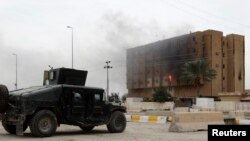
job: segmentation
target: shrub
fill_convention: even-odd
[[[161,87],[156,89],[155,88],[153,95],[153,101],[156,102],[160,102],[173,101],[173,99],[170,93],[165,88]]]

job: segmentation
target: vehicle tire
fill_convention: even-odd
[[[111,119],[109,125],[108,123],[107,127],[110,133],[120,133],[124,131],[126,127],[126,119],[125,115],[121,112],[119,111],[114,112],[111,116]]]
[[[82,130],[87,132],[92,131],[95,126],[80,126],[80,127]]]
[[[29,125],[31,132],[34,136],[39,137],[47,137],[51,136],[56,132],[57,126],[57,119],[54,113],[48,110],[42,110],[38,112],[32,117],[32,118]]]
[[[8,105],[8,101],[9,93],[7,87],[3,85],[0,85],[0,113],[4,113],[6,110]]]
[[[16,125],[12,125],[6,124],[2,122],[2,124],[5,130],[10,134],[16,134]],[[28,127],[28,125],[24,124],[26,125],[23,125],[23,133]]]

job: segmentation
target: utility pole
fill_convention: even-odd
[[[69,26],[66,27],[71,29],[71,40],[72,54],[72,70],[73,68],[73,27]]]
[[[113,67],[108,64],[112,62],[110,61],[106,61],[106,63],[107,65],[103,67],[106,69],[107,69],[107,92],[106,97],[108,101],[109,95],[109,69],[113,69],[111,68]]]
[[[15,86],[16,91],[17,89],[17,54],[13,53],[13,54],[16,58],[16,75]]]

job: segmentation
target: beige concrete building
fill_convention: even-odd
[[[235,34],[232,34],[224,36],[222,32],[213,30],[207,30],[202,32],[200,31],[164,40],[133,48],[127,50],[127,85],[129,97],[152,97],[153,89],[162,86],[170,89],[174,96],[179,97],[192,97],[197,95],[197,89],[190,85],[179,81],[178,76],[179,78],[182,65],[186,62],[194,60],[206,60],[209,64],[210,67],[217,71],[217,77],[210,82],[204,81],[201,88],[201,94],[204,96],[217,97],[218,93],[229,92],[238,92],[243,93],[245,89],[244,86],[245,83],[244,52],[245,45],[244,36]]]

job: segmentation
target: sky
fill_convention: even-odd
[[[126,49],[165,39],[184,34],[189,34],[190,32],[201,31],[211,29],[223,31],[224,35],[232,33],[243,35],[245,36],[245,85],[246,89],[250,89],[250,83],[246,80],[250,80],[250,66],[247,61],[250,59],[250,50],[249,46],[250,34],[250,14],[249,9],[250,1],[246,0],[237,1],[233,0],[39,0],[0,0],[0,84],[4,84],[11,90],[15,89],[15,57],[13,53],[17,54],[18,60],[18,88],[41,85],[43,81],[43,71],[50,69],[49,65],[54,68],[65,67],[71,68],[71,30],[67,26],[73,27],[74,57],[74,68],[79,69],[88,70],[86,86],[92,86],[106,88],[106,71],[104,67],[107,60],[111,61],[110,65],[114,67],[110,71],[110,92],[115,92],[121,95],[127,93],[126,82]]]

